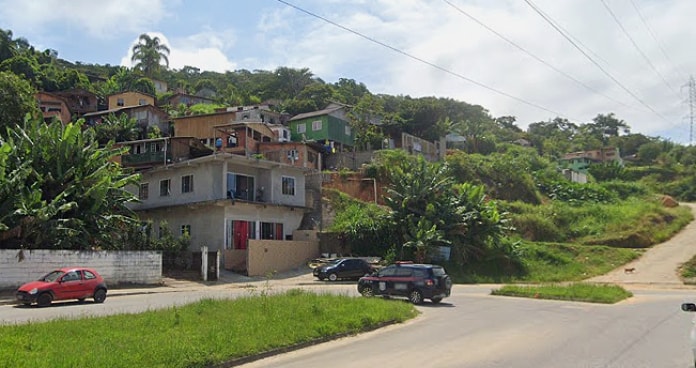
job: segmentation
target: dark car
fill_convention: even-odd
[[[331,281],[335,281],[339,279],[357,279],[363,276],[368,275],[374,272],[373,266],[365,260],[360,258],[339,258],[329,262],[329,263],[314,268],[313,275],[320,280],[328,279]]]
[[[81,267],[69,267],[55,270],[45,275],[38,280],[27,283],[21,286],[16,293],[16,298],[19,303],[26,305],[30,305],[35,302],[40,306],[49,306],[53,301],[75,299],[83,301],[87,298],[93,298],[96,303],[102,303],[106,300],[107,287],[102,276],[97,273],[94,269]]]
[[[414,304],[420,304],[425,299],[429,299],[433,303],[437,304],[450,295],[452,283],[443,266],[428,264],[418,264],[402,262],[397,262],[382,269],[374,274],[360,278],[358,282],[358,291],[364,296],[372,296],[376,295],[402,297],[406,297]]]

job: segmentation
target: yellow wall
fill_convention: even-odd
[[[137,92],[125,92],[121,93],[108,96],[108,109],[115,109],[121,107],[137,106],[142,105],[155,105],[155,98],[149,95]],[[118,99],[123,99],[124,103],[123,106],[118,106]],[[140,99],[144,100],[142,104]]]
[[[248,276],[266,276],[275,272],[283,272],[291,270],[305,264],[310,260],[319,257],[319,245],[317,241],[289,241],[267,240],[249,240],[247,267],[247,272]]]

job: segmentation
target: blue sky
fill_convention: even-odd
[[[15,37],[24,37],[39,48],[54,48],[65,60],[99,64],[130,65],[129,50],[142,32],[160,36],[171,49],[170,67],[178,69],[187,64],[205,70],[272,70],[279,66],[307,67],[318,77],[331,84],[344,77],[364,83],[371,92],[398,95],[447,97],[485,107],[494,116],[515,115],[520,127],[561,116],[577,123],[588,122],[599,113],[612,113],[629,124],[632,131],[665,138],[681,144],[690,144],[691,133],[685,84],[696,68],[696,27],[692,27],[696,13],[696,0],[289,0],[285,1],[381,43],[375,43],[276,0],[98,0],[0,0],[0,28],[13,30]],[[563,29],[583,53],[542,18],[532,5]]]

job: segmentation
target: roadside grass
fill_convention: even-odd
[[[615,285],[603,285],[584,283],[574,283],[565,285],[557,284],[523,286],[519,285],[507,285],[498,289],[492,290],[491,294],[496,295],[534,298],[538,299],[567,300],[596,303],[613,304],[633,296],[633,294],[619,286]]]
[[[685,284],[693,285],[696,284],[696,255],[683,264],[680,268],[679,273]]]
[[[641,249],[631,249],[573,244],[521,242],[515,249],[516,259],[495,259],[466,265],[460,268],[450,264],[445,267],[455,283],[508,283],[519,282],[534,283],[578,281],[606,273],[639,257],[645,251]]]
[[[371,298],[363,298],[326,294],[317,294],[300,290],[291,290],[283,293],[254,295],[232,300],[203,300],[189,305],[140,313],[88,318],[76,320],[58,320],[41,323],[0,326],[0,366],[15,367],[72,367],[79,366],[112,367],[205,367],[281,348],[323,339],[331,336],[356,333],[391,322],[402,322],[416,316],[418,312],[411,304]]]

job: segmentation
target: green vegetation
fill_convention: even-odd
[[[631,297],[632,293],[616,285],[601,285],[582,283],[574,283],[567,285],[545,285],[533,286],[507,285],[492,291],[492,295],[498,295],[533,298],[560,300],[568,300],[597,303],[612,304]]]
[[[502,257],[493,258],[459,267],[455,265],[446,265],[446,269],[455,283],[506,283],[523,282],[532,283],[577,281],[606,273],[637,258],[642,254],[643,250],[619,248],[604,246],[577,245],[573,244],[520,242],[514,245],[515,261]]]
[[[272,350],[344,334],[353,334],[388,323],[401,322],[416,316],[417,312],[411,304],[386,301],[375,298],[357,298],[333,295],[319,295],[298,290],[292,290],[282,294],[270,295],[263,293],[233,300],[205,300],[189,305],[131,315],[123,315],[75,320],[61,320],[23,325],[0,326],[0,360],[4,366],[19,367],[66,367],[87,366],[114,367],[197,367],[208,366]],[[64,343],[67,336],[71,342],[69,350]]]

